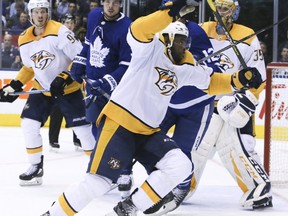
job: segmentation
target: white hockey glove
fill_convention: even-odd
[[[218,101],[217,108],[219,114],[223,120],[233,127],[237,128],[241,128],[245,126],[248,122],[250,118],[255,112],[256,106],[258,105],[258,101],[256,97],[248,90],[244,92],[246,94],[238,93],[233,96],[224,96]]]

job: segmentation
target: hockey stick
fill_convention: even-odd
[[[219,13],[218,12],[214,3],[213,0],[207,0],[208,3],[215,16],[217,20],[220,24],[223,29],[226,36],[232,46],[233,49],[237,57],[241,64],[244,69],[247,68],[247,65],[242,56],[239,50],[235,45],[234,41],[229,32],[229,31],[223,21]]]
[[[288,19],[288,16],[286,16],[286,17],[279,21],[268,26],[264,28],[259,30],[256,32],[241,39],[237,41],[234,41],[234,44],[231,44],[217,51],[216,51],[209,55],[199,60],[198,63],[202,63],[207,60],[214,56],[215,56],[226,50],[230,49],[231,47],[236,46],[236,45],[245,41],[250,38],[259,34],[275,26],[276,25],[278,25],[283,22],[287,19]]]
[[[19,92],[9,93],[10,96],[15,96],[24,95],[28,94],[26,95],[36,94],[48,92],[51,92],[48,90],[43,89],[41,90],[35,90],[27,91]]]

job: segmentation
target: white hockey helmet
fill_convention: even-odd
[[[50,5],[48,1],[46,0],[30,0],[28,4],[28,10],[29,16],[29,20],[32,25],[36,26],[37,25],[33,22],[32,15],[32,10],[36,8],[45,8],[47,9],[48,17],[46,21],[46,24],[50,18]]]
[[[170,44],[167,46],[170,47],[174,44],[173,43],[174,39],[176,35],[182,35],[187,37],[188,38],[189,33],[188,29],[185,24],[181,23],[183,22],[176,21],[171,23],[163,30],[162,30],[161,34],[164,36],[164,35],[168,35],[169,36]]]
[[[50,5],[48,1],[46,0],[30,0],[28,4],[28,12],[30,17],[31,17],[31,13],[34,8],[46,8],[48,12],[49,15],[50,9]]]

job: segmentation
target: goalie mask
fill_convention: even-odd
[[[177,21],[168,25],[161,33],[163,35],[166,47],[167,47],[167,52],[171,60],[172,60],[176,63],[180,62],[184,56],[185,50],[189,49],[190,45],[190,38],[188,37],[189,33],[187,27],[182,23],[178,21]]]
[[[215,4],[216,9],[221,17],[223,22],[226,26],[229,30],[230,29],[234,21],[235,21],[238,19],[240,12],[240,7],[238,1],[239,0],[215,0],[214,4]],[[218,22],[216,29],[217,33],[223,35],[221,34],[225,34],[220,24]]]

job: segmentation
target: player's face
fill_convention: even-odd
[[[174,38],[173,44],[171,48],[171,53],[173,58],[175,62],[176,63],[180,63],[183,58],[184,58],[185,52],[187,48],[187,40],[188,40],[186,36],[182,35],[176,35]]]
[[[105,0],[103,3],[103,7],[105,18],[108,20],[113,20],[118,18],[119,17],[119,13],[121,8],[121,2],[118,0]]]
[[[43,27],[45,26],[48,19],[48,12],[46,8],[35,8],[34,10],[33,8],[31,15],[31,19],[32,19],[35,26],[39,27]]]
[[[65,22],[63,23],[69,30],[73,31],[75,27],[75,22],[72,20],[65,20]]]

